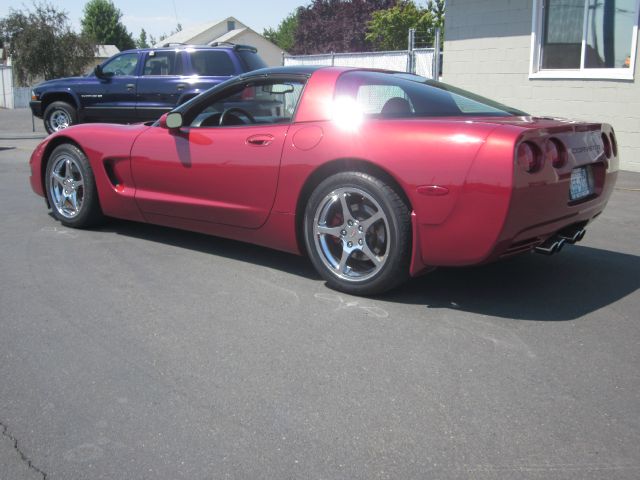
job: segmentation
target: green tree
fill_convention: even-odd
[[[400,1],[391,8],[374,12],[368,26],[367,40],[371,41],[377,50],[399,50],[406,49],[408,44],[408,32],[410,28],[416,28],[417,43],[428,45],[432,45],[435,37],[435,27],[444,27],[444,0],[428,0],[426,8],[417,6],[412,0],[407,1]]]
[[[268,28],[263,31],[263,36],[285,51],[291,51],[295,44],[295,36],[298,26],[298,10],[291,13],[282,21],[280,23],[276,29]]]
[[[149,48],[149,44],[147,40],[147,34],[143,27],[141,30],[139,38],[136,41],[136,47],[139,48]]]
[[[111,0],[91,0],[85,5],[84,12],[84,16],[81,21],[82,28],[84,34],[91,37],[98,44],[112,44],[121,50],[126,50],[135,48],[135,43],[132,36],[121,22],[122,12],[115,6]]]
[[[427,9],[431,11],[434,16],[434,27],[441,28],[441,35],[444,36],[445,20],[445,16],[446,0],[428,0],[427,5]]]
[[[66,12],[57,10],[53,5],[44,2],[40,3],[33,2],[33,10],[26,9],[21,11],[10,9],[9,15],[0,20],[0,34],[12,60],[16,80],[20,85],[28,86],[36,81],[81,74],[95,57],[95,45],[89,38],[72,32]]]

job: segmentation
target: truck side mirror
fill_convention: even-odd
[[[102,65],[97,65],[94,70],[94,73],[97,78],[104,79],[108,79],[112,77],[113,73],[111,72],[105,73],[102,68]]]

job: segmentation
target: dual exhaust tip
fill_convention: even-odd
[[[585,228],[581,228],[577,229],[574,229],[570,231],[562,231],[546,240],[545,242],[535,248],[535,252],[547,255],[552,255],[559,252],[566,243],[574,244],[582,240],[586,232]]]

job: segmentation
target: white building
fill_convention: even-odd
[[[282,64],[282,58],[283,50],[233,17],[229,17],[223,20],[207,23],[192,27],[186,28],[168,37],[153,46],[157,48],[167,43],[186,44],[207,44],[213,42],[229,42],[237,44],[243,44],[252,46],[258,49],[258,53],[263,60],[270,66],[278,66]]]
[[[640,171],[640,83],[635,69],[639,58],[637,45],[640,0],[447,0],[446,12],[443,81],[497,100],[535,115],[556,116],[610,123],[614,128],[619,142],[622,169]]]

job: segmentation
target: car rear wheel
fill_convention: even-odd
[[[304,229],[306,248],[315,267],[331,287],[350,294],[367,295],[379,294],[397,286],[408,278],[411,249],[411,228],[409,207],[394,189],[379,179],[368,174],[359,172],[346,172],[333,175],[318,185],[311,195],[305,212]]]
[[[103,218],[98,198],[94,175],[88,160],[82,151],[74,145],[68,144],[62,144],[54,149],[48,160],[45,176],[46,194],[54,216],[64,225],[76,228],[90,227],[99,223]]]
[[[77,123],[77,113],[75,108],[66,102],[58,101],[52,103],[45,109],[44,116],[44,125],[46,130],[49,134],[57,132]]]

